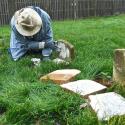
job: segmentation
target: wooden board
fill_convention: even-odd
[[[105,90],[106,90],[107,87],[104,86],[94,81],[90,80],[77,80],[79,81],[70,82],[66,84],[62,84],[61,87],[68,90],[79,94],[84,97],[88,97],[88,95],[101,92]]]
[[[59,84],[67,83],[68,82],[73,80],[75,76],[79,74],[81,71],[76,69],[65,69],[61,70],[57,70],[46,75],[40,78],[40,80],[47,81],[51,80],[56,83]]]
[[[116,93],[112,92],[110,92],[108,93],[101,94],[95,95],[91,95],[89,96],[90,104],[93,109],[97,114],[99,120],[110,120],[108,119],[116,115],[125,115],[125,98],[124,98]]]

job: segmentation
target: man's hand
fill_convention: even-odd
[[[28,48],[31,49],[40,49],[49,48],[53,50],[57,49],[56,48],[55,44],[52,42],[32,42],[28,44]]]
[[[45,42],[45,48],[51,48],[49,49],[56,50],[57,48],[57,46],[53,43],[55,42]]]

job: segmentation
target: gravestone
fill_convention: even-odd
[[[105,86],[98,83],[94,81],[90,80],[80,80],[72,82],[71,82],[64,84],[61,85],[61,87],[67,90],[71,91],[75,93],[77,93],[84,97],[88,97],[88,95],[101,92],[105,91],[107,87],[105,87]]]
[[[90,104],[92,108],[97,114],[99,120],[110,120],[108,119],[116,115],[125,115],[125,98],[124,98],[116,93],[112,92],[107,93],[94,95],[91,95],[89,96]]]
[[[49,81],[50,80],[58,84],[61,84],[66,83],[73,80],[75,76],[79,74],[81,71],[76,69],[65,69],[61,70],[57,70],[46,75],[41,77],[40,80],[43,81]]]
[[[64,60],[67,61],[71,61],[73,58],[74,60],[75,54],[74,46],[70,43],[64,40],[58,40],[58,42],[56,43],[59,49],[60,49],[59,58]]]
[[[125,49],[117,49],[116,48],[114,57],[113,70],[113,81],[120,83],[125,85]]]

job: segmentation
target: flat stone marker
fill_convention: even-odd
[[[125,98],[124,98],[118,94],[113,92],[109,92],[109,93],[100,94],[96,95],[91,95],[89,96],[90,102],[90,104],[93,109],[97,114],[99,120],[110,120],[108,119],[116,115],[125,115]]]
[[[94,81],[88,80],[79,80],[77,81],[71,82],[66,84],[62,84],[61,87],[73,92],[77,93],[84,97],[88,97],[88,95],[104,91],[104,89],[105,91],[107,87],[104,86]]]
[[[57,70],[46,75],[40,78],[40,80],[42,80],[46,81],[51,80],[56,83],[59,84],[63,84],[73,80],[75,76],[79,74],[81,71],[76,69],[65,69],[61,70]]]

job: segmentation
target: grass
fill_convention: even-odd
[[[89,107],[86,109],[80,110],[79,107],[85,100],[75,94],[67,93],[58,86],[51,83],[43,83],[39,81],[40,76],[50,72],[57,69],[68,68],[76,68],[81,70],[81,74],[75,79],[94,79],[98,74],[102,72],[108,74],[106,75],[112,76],[113,59],[113,55],[114,49],[119,48],[125,48],[125,15],[118,16],[111,17],[105,18],[98,18],[81,20],[73,21],[67,21],[53,22],[54,39],[64,39],[72,43],[75,47],[75,52],[76,56],[74,60],[68,65],[57,65],[50,62],[42,62],[40,67],[33,67],[31,61],[30,62],[31,57],[35,57],[37,55],[28,55],[17,62],[13,62],[7,53],[7,49],[9,46],[10,28],[7,26],[0,28],[0,39],[4,37],[6,42],[0,43],[2,55],[0,55],[0,110],[1,114],[0,120],[0,124],[5,125],[33,125],[39,121],[41,125],[54,125],[59,122],[62,125],[121,125],[125,125],[125,117],[120,117],[113,118],[107,122],[103,123],[97,120],[96,114]],[[125,97],[125,88],[117,84],[111,88],[107,91],[115,91]]]

